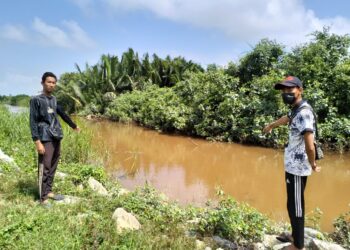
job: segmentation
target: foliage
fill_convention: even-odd
[[[177,224],[187,219],[185,209],[180,208],[178,204],[169,202],[158,193],[153,187],[147,185],[143,188],[139,188],[128,196],[122,197],[120,201],[124,208],[136,214],[140,215],[140,219],[144,221],[150,220],[158,224],[163,231],[168,229],[167,223]]]
[[[334,241],[342,245],[344,248],[349,249],[350,247],[350,211],[348,212],[343,214],[338,217],[333,223],[335,230],[331,235]]]
[[[28,107],[29,105],[30,96],[22,94],[18,95],[12,96],[0,96],[0,103],[6,104],[14,106]]]
[[[350,37],[347,35],[341,35],[331,34],[329,28],[325,27],[322,31],[317,31],[312,34],[313,39],[309,43],[298,46],[290,53],[283,58],[283,68],[287,74],[299,76],[303,81],[305,89],[318,92],[320,90],[326,92],[327,100],[324,109],[318,109],[319,119],[324,120],[328,115],[332,111],[328,109],[334,107],[339,115],[350,115],[349,110],[348,87],[347,77],[349,76],[349,69],[347,60],[349,56]]]
[[[305,222],[306,226],[308,226],[315,229],[320,231],[320,223],[323,213],[321,209],[317,207],[318,208],[316,208],[308,214],[306,214],[305,218]]]
[[[174,86],[176,82],[183,80],[186,71],[196,72],[203,71],[202,67],[194,62],[185,60],[183,57],[176,57],[172,59],[169,55],[164,59],[160,58],[154,53],[152,61],[147,53],[140,59],[138,54],[131,48],[122,54],[121,59],[117,56],[107,55],[102,55],[100,61],[95,65],[91,66],[86,64],[84,71],[76,64],[78,73],[66,73],[60,78],[57,94],[59,101],[63,103],[66,101],[69,111],[77,111],[90,104],[97,108],[97,113],[104,113],[109,101],[104,98],[106,93],[118,94],[134,90],[142,90],[153,84],[162,87],[169,87]]]
[[[273,89],[273,85],[283,79],[286,73],[298,76],[304,81],[305,90],[303,97],[312,105],[317,115],[319,131],[319,141],[327,148],[342,151],[350,149],[349,121],[350,99],[350,63],[348,53],[350,42],[350,37],[332,34],[326,29],[312,33],[313,38],[309,43],[296,47],[290,53],[285,53],[281,44],[265,39],[261,40],[248,54],[243,57],[237,65],[232,62],[223,69],[214,64],[208,65],[206,72],[196,71],[187,71],[184,75],[184,79],[177,82],[175,86],[160,89],[148,86],[146,88],[117,96],[107,109],[106,116],[114,120],[123,121],[135,121],[143,125],[163,131],[173,131],[219,141],[230,141],[273,147],[282,147],[287,139],[287,131],[285,127],[273,130],[270,135],[263,135],[261,131],[264,126],[279,117],[287,114],[289,108],[282,103],[279,93]]]
[[[175,93],[173,89],[169,88],[160,88],[156,86],[152,86],[143,91],[135,91],[131,93],[125,94],[116,99],[107,109],[106,115],[113,120],[124,121],[129,121],[133,120],[145,126],[159,130],[171,132],[185,130],[187,118],[188,110],[186,106]]]
[[[207,209],[202,213],[200,218],[199,229],[203,234],[218,235],[222,237],[241,244],[246,245],[253,242],[260,242],[267,231],[269,227],[268,219],[264,216],[256,212],[256,210],[245,204],[240,204],[231,198],[227,198],[221,200],[215,209]]]
[[[63,162],[78,162],[86,164],[86,163],[100,163],[96,161],[91,162],[91,159],[97,159],[92,149],[91,144],[93,141],[93,137],[92,132],[79,125],[81,130],[78,134],[75,130],[74,132],[66,123],[61,122],[63,129],[64,134],[64,138],[61,143],[62,143],[62,154],[61,158]]]
[[[272,70],[276,69],[281,59],[284,52],[283,50],[283,46],[274,41],[266,39],[262,39],[253,49],[240,59],[240,63],[238,69],[238,75],[242,84],[244,84],[250,81],[255,77],[262,76],[268,74]]]

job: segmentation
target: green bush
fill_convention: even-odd
[[[332,239],[336,242],[342,245],[344,248],[349,249],[350,247],[350,212],[347,212],[347,213],[340,215],[333,223],[335,230],[331,235]]]
[[[200,216],[200,222],[198,228],[199,231],[204,234],[214,235],[218,235],[224,238],[243,245],[247,245],[251,243],[261,241],[265,233],[267,233],[270,229],[269,223],[267,218],[248,205],[239,203],[231,198],[227,198],[220,201],[217,207],[213,209],[206,209]]]
[[[160,88],[156,86],[152,86],[143,91],[136,91],[122,95],[116,99],[107,109],[106,115],[113,120],[127,122],[132,120],[148,127],[158,130],[170,132],[179,131],[185,131],[187,123],[188,109],[181,101],[171,88]]]

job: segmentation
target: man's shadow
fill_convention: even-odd
[[[25,179],[20,179],[17,184],[18,189],[19,193],[20,193],[27,196],[32,196],[34,200],[38,200],[39,199],[39,195],[38,184],[37,180],[32,178],[27,178]]]

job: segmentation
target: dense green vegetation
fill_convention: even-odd
[[[180,57],[161,59],[154,54],[152,61],[147,54],[141,58],[131,49],[123,54],[120,62],[117,56],[104,55],[96,65],[92,66],[87,65],[85,70],[78,69],[78,73],[65,73],[61,78],[57,95],[72,111],[77,111],[84,115],[90,114],[103,115],[113,120],[122,121],[133,121],[148,127],[167,132],[174,132],[216,140],[261,145],[271,147],[281,147],[287,139],[287,128],[276,129],[271,135],[262,135],[261,130],[265,125],[287,112],[289,108],[281,102],[280,93],[273,89],[273,85],[281,80],[287,75],[296,75],[304,81],[304,98],[308,100],[318,114],[320,141],[327,148],[342,151],[350,149],[350,62],[349,54],[350,36],[332,35],[327,27],[322,31],[313,32],[311,42],[300,45],[287,52],[282,45],[267,39],[262,40],[237,63],[231,62],[225,67],[220,67],[214,64],[209,66],[205,72],[199,65]]]
[[[0,103],[5,104],[11,105],[15,106],[28,107],[29,105],[30,96],[22,94],[14,96],[0,96]]]

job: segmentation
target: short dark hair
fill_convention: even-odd
[[[56,75],[51,72],[45,72],[42,76],[42,83],[45,82],[45,81],[47,77],[51,77],[55,78],[56,82],[57,80],[57,79]]]

